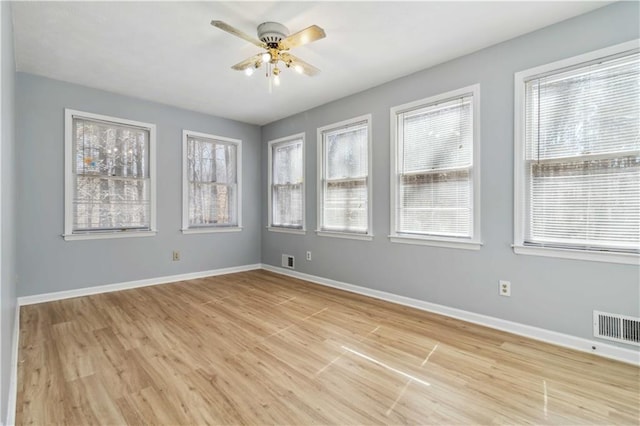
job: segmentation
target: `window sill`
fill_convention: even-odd
[[[373,235],[369,234],[363,234],[343,232],[336,231],[332,231],[316,230],[316,234],[319,236],[326,237],[349,239],[369,241],[373,241]]]
[[[236,226],[232,227],[214,227],[192,228],[187,228],[181,230],[183,234],[197,234],[213,233],[217,233],[240,232],[244,228]]]
[[[63,234],[62,236],[66,241],[87,240],[109,239],[124,238],[147,237],[152,237],[156,235],[158,231],[119,231],[121,232],[107,233],[95,233],[73,234]]]
[[[427,237],[410,236],[402,235],[390,235],[389,238],[392,243],[398,243],[439,247],[460,249],[473,250],[480,250],[482,243],[478,241],[464,241],[456,239]]]
[[[513,249],[516,254],[530,255],[548,257],[603,262],[625,264],[640,265],[640,255],[630,253],[608,252],[598,252],[582,250],[545,247],[538,247],[526,246],[519,244],[513,244]]]
[[[306,234],[306,230],[304,229],[289,228],[283,227],[279,227],[269,226],[268,225],[267,230],[272,232],[285,233],[291,234],[304,235]]]

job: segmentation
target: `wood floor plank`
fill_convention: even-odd
[[[269,424],[640,424],[640,368],[449,318],[259,270],[155,286],[21,307],[16,424],[21,425],[70,424],[74,425]]]
[[[53,339],[60,359],[64,377],[66,381],[71,381],[81,377],[85,377],[94,374],[102,363],[102,361],[96,351],[98,344],[92,334],[83,330],[79,322],[73,321],[68,321],[55,324],[53,327]]]

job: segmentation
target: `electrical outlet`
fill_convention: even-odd
[[[499,283],[499,294],[502,296],[510,297],[511,295],[511,283],[508,281],[500,280]]]
[[[180,252],[178,251],[173,251],[173,261],[179,261],[180,259]]]
[[[307,251],[306,254],[306,259],[307,261],[311,261],[312,259],[312,255],[311,251]]]

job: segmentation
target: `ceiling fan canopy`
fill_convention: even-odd
[[[211,25],[251,43],[265,50],[232,66],[233,70],[245,71],[246,75],[251,75],[255,70],[265,65],[267,77],[273,76],[275,84],[279,84],[280,69],[278,65],[280,61],[288,68],[292,68],[302,74],[312,76],[318,73],[319,69],[288,52],[289,50],[321,39],[326,37],[324,30],[317,25],[313,25],[293,34],[289,35],[289,30],[282,24],[275,22],[264,22],[257,26],[257,39],[222,21],[212,20]]]
[[[277,48],[282,39],[286,38],[289,34],[289,30],[283,25],[279,23],[275,22],[265,22],[258,25],[257,30],[258,38],[263,42],[270,48]]]

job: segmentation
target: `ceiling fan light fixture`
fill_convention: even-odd
[[[232,66],[234,70],[244,71],[246,75],[250,76],[264,65],[265,74],[269,82],[269,89],[271,93],[271,85],[280,85],[280,70],[278,66],[281,61],[288,68],[292,67],[297,73],[312,76],[318,73],[318,69],[289,53],[290,49],[308,44],[326,37],[324,30],[315,24],[293,34],[289,34],[289,30],[283,25],[275,22],[264,22],[258,26],[257,31],[259,40],[222,21],[212,20],[211,25],[237,37],[241,38],[262,49],[262,53],[258,53],[251,57]]]

